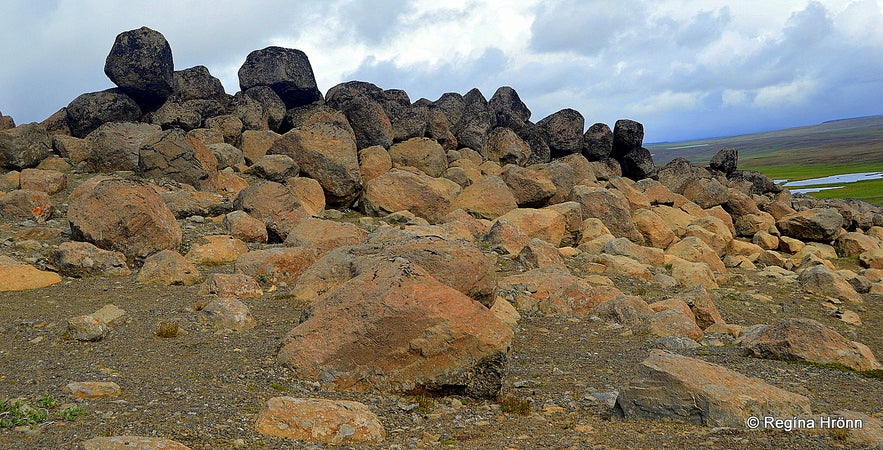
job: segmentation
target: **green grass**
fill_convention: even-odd
[[[877,172],[883,170],[883,165],[878,163],[818,165],[810,164],[805,165],[795,164],[764,165],[764,158],[751,158],[740,164],[741,169],[753,170],[763,173],[772,179],[786,179],[790,181],[802,180],[850,173]],[[852,198],[883,206],[883,179],[876,179],[844,184],[822,184],[802,187],[844,186],[841,188],[810,193],[809,195],[819,198]]]
[[[8,398],[0,401],[0,428],[10,428],[20,426],[33,426],[47,421],[52,416],[56,416],[62,420],[67,421],[73,421],[78,417],[86,413],[86,406],[73,406],[60,411],[56,410],[60,403],[51,396],[47,395],[38,398],[32,402],[27,399],[18,399],[14,401]]]

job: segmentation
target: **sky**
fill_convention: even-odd
[[[371,82],[384,89],[405,89],[413,102],[422,97],[435,100],[448,91],[464,94],[476,86],[489,99],[499,86],[512,86],[531,110],[534,123],[563,108],[574,108],[586,118],[586,128],[597,121],[612,125],[623,117],[643,123],[646,143],[733,135],[812,124],[835,119],[883,114],[883,0],[447,0],[439,3],[422,0],[271,0],[231,1],[5,0],[0,3],[0,111],[20,124],[43,120],[81,94],[114,87],[102,69],[117,33],[145,26],[161,31],[171,45],[176,70],[204,64],[231,95],[239,90],[237,72],[249,52],[272,45],[301,49],[309,56],[321,92],[350,79]]]

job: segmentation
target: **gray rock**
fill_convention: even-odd
[[[644,133],[643,125],[641,123],[627,119],[621,119],[616,121],[613,132],[613,143],[611,156],[618,159],[635,149],[641,147],[643,143]]]
[[[93,172],[133,171],[138,169],[139,154],[142,143],[148,138],[160,132],[161,128],[157,125],[134,122],[109,122],[102,125],[87,135],[85,139],[88,150],[88,156],[86,160],[86,169]]]
[[[539,121],[537,125],[543,129],[548,135],[548,142],[552,157],[555,158],[575,153],[581,152],[583,145],[582,145],[585,121],[582,115],[578,111],[567,108],[554,113]]]
[[[497,89],[497,90],[491,98],[488,103],[491,109],[495,112],[497,119],[497,126],[506,127],[513,129],[517,129],[530,119],[531,113],[530,109],[523,103],[518,94],[514,89],[508,86],[504,86]]]
[[[37,123],[30,123],[6,130],[0,131],[0,167],[11,169],[21,169],[35,167],[38,163],[51,154],[51,143],[45,126]]]
[[[656,171],[656,167],[653,161],[651,153],[645,147],[639,147],[631,150],[619,158],[619,160],[623,176],[636,180],[640,180],[654,175]]]
[[[72,339],[83,341],[99,341],[108,335],[109,330],[108,326],[103,322],[90,315],[81,315],[69,319],[67,326],[67,335]]]
[[[289,109],[321,100],[322,96],[317,87],[313,71],[307,55],[299,50],[272,46],[259,50],[255,50],[248,55],[244,64],[239,70],[238,74],[242,91],[246,91],[256,86],[268,86],[273,89]]]
[[[244,172],[247,174],[253,175],[271,181],[282,183],[289,177],[297,176],[300,170],[296,162],[289,155],[273,154],[260,157],[255,163]]]
[[[118,89],[110,89],[103,91],[83,94],[74,99],[66,108],[67,120],[72,135],[79,138],[83,138],[101,125],[108,122],[136,122],[142,117],[142,111],[138,104],[130,97]]]
[[[229,97],[219,79],[211,75],[208,69],[205,66],[199,65],[190,68],[173,72],[172,85],[173,92],[170,99],[182,102],[197,99],[212,99],[217,101],[226,102]]]
[[[610,156],[613,149],[613,132],[607,124],[601,123],[596,123],[589,127],[583,136],[583,142],[582,153],[589,161],[597,161]]]
[[[163,103],[173,91],[172,84],[174,68],[171,48],[162,34],[147,27],[121,33],[117,36],[105,63],[104,72],[120,89],[135,100],[142,109],[151,110]]]
[[[709,167],[712,169],[716,170],[728,175],[737,169],[738,157],[738,151],[734,148],[723,148],[711,159]]]

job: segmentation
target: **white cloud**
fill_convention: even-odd
[[[752,105],[759,108],[768,108],[806,104],[811,97],[816,93],[817,83],[814,79],[799,79],[789,83],[764,87],[757,90],[753,100]]]

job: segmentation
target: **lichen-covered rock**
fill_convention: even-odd
[[[363,404],[353,401],[310,398],[276,397],[270,399],[256,420],[255,427],[258,432],[265,435],[285,437],[291,439],[337,445],[379,444],[385,439],[386,432],[376,415]]]
[[[11,169],[21,169],[34,167],[42,160],[50,155],[52,150],[51,142],[45,126],[36,123],[32,123],[5,130],[0,130],[0,167]]]
[[[245,91],[257,86],[269,86],[280,98],[285,104],[287,108],[293,108],[311,103],[321,99],[321,94],[318,89],[313,71],[307,55],[299,50],[272,46],[249,53],[244,64],[240,68],[238,73],[241,89]]]

